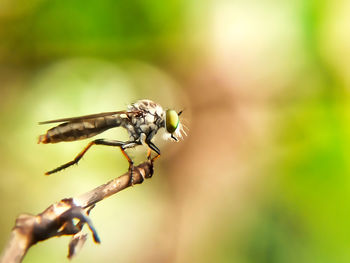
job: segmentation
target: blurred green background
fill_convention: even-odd
[[[240,262],[244,263],[303,262],[350,262],[350,194],[349,157],[350,113],[349,101],[350,83],[350,2],[345,0],[245,1],[241,0],[183,1],[136,1],[0,0],[0,209],[0,248],[4,249],[16,217],[21,213],[39,213],[55,201],[83,193],[125,172],[128,165],[119,150],[95,146],[78,165],[49,177],[43,176],[44,172],[70,160],[86,145],[87,141],[38,146],[36,137],[52,126],[38,126],[37,121],[124,109],[130,103],[143,98],[153,99],[165,108],[184,109],[183,121],[189,128],[189,136],[179,143],[156,141],[163,154],[156,164],[154,177],[143,184],[126,190],[98,204],[90,215],[103,242],[96,246],[90,238],[73,262]],[[31,247],[23,262],[66,262],[68,236],[49,240]],[[127,139],[126,131],[116,128],[98,137]],[[140,162],[145,157],[145,148],[129,151]]]

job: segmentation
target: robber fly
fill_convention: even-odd
[[[45,173],[47,175],[60,171],[74,164],[77,164],[92,145],[102,145],[119,147],[121,151],[129,163],[129,168],[132,174],[133,162],[125,150],[139,145],[146,144],[149,148],[147,157],[150,158],[151,150],[155,152],[156,156],[152,160],[160,156],[160,151],[156,145],[151,141],[160,128],[165,128],[165,138],[169,138],[175,141],[182,137],[182,133],[186,135],[183,126],[180,122],[179,117],[183,111],[177,112],[171,109],[165,110],[158,104],[150,100],[140,100],[128,106],[126,110],[122,111],[108,112],[83,116],[70,118],[65,118],[49,121],[39,122],[39,124],[62,123],[50,129],[44,134],[39,136],[38,142],[43,144],[73,141],[89,138],[101,133],[109,129],[117,127],[124,127],[128,132],[129,136],[129,140],[124,142],[116,140],[98,139],[91,141],[73,160]]]

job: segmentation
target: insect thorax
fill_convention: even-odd
[[[124,126],[128,131],[131,140],[138,140],[141,136],[141,134],[145,134],[150,139],[155,135],[160,128],[164,127],[164,123],[165,113],[161,106],[157,104],[150,100],[140,100],[135,103],[128,106],[128,112],[138,112],[135,114],[129,114],[125,121]]]

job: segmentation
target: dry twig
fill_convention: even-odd
[[[30,247],[40,241],[43,241],[52,237],[66,235],[73,235],[71,242],[70,240],[68,257],[70,258],[76,254],[78,249],[83,245],[86,239],[86,234],[82,234],[81,230],[86,223],[92,233],[93,238],[96,243],[101,242],[89,217],[89,213],[96,203],[130,186],[131,173],[129,172],[123,175],[86,193],[74,198],[69,198],[63,199],[57,203],[53,204],[41,213],[37,215],[23,214],[18,217],[11,233],[10,239],[6,247],[0,260],[1,263],[14,263],[21,262],[26,253]],[[142,183],[144,179],[152,177],[153,173],[153,161],[149,160],[135,167],[133,173],[133,184],[138,184]],[[75,223],[74,219],[78,219],[78,223]]]

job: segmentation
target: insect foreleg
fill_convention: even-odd
[[[149,138],[151,137],[147,137],[145,141],[149,148],[155,152],[157,153],[157,155],[151,159],[153,161],[160,157],[161,154],[159,149]],[[152,152],[148,151],[147,158],[150,159],[151,153]]]

